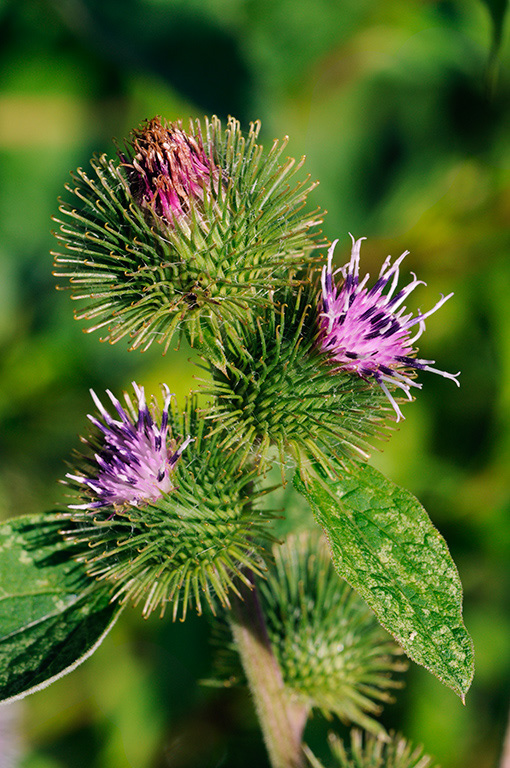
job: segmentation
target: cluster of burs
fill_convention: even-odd
[[[244,674],[225,620],[233,602],[256,582],[268,635],[288,696],[309,714],[315,708],[368,731],[366,738],[354,730],[350,747],[332,736],[330,764],[344,768],[425,768],[430,760],[398,738],[390,739],[374,716],[400,682],[401,652],[357,593],[335,572],[326,543],[311,511],[304,512],[308,485],[334,479],[343,468],[367,458],[373,441],[388,433],[393,422],[402,418],[399,394],[410,400],[417,370],[434,370],[428,361],[417,358],[414,346],[429,313],[408,314],[403,303],[419,281],[398,288],[400,260],[386,261],[372,286],[359,276],[360,241],[353,240],[350,261],[340,270],[333,266],[333,249],[321,235],[322,212],[308,208],[306,198],[315,185],[302,172],[303,164],[285,156],[285,140],[264,151],[258,142],[258,123],[244,135],[235,119],[223,126],[217,118],[183,125],[154,118],[135,131],[113,160],[103,155],[92,161],[92,171],[77,170],[60,210],[55,276],[78,303],[77,317],[111,343],[126,339],[132,349],[144,350],[157,341],[165,352],[183,339],[199,353],[202,382],[184,405],[174,402],[170,373],[157,399],[136,384],[121,400],[113,393],[94,398],[91,433],[65,479],[73,498],[57,522],[76,559],[118,606],[133,601],[147,616],[154,610],[184,619],[189,608],[216,616],[217,666],[215,679],[222,684],[244,683]],[[305,748],[309,765],[319,768],[319,761]],[[276,485],[275,502],[267,504],[266,496]]]

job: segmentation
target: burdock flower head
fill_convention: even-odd
[[[412,378],[413,369],[429,371],[451,379],[458,385],[457,376],[431,367],[434,361],[417,358],[413,346],[425,329],[425,320],[445,303],[453,294],[442,296],[433,308],[424,313],[406,313],[405,300],[417,286],[424,283],[414,276],[407,286],[397,291],[400,265],[408,252],[404,252],[392,265],[390,256],[383,263],[377,282],[369,289],[365,287],[369,279],[368,273],[360,282],[359,275],[360,244],[364,237],[356,240],[351,236],[353,242],[350,262],[333,272],[332,261],[334,249],[338,240],[334,241],[329,250],[327,265],[323,266],[319,345],[339,368],[353,373],[366,380],[374,379],[385,393],[396,413],[398,422],[403,416],[387,385],[399,388],[411,399],[410,388],[423,386]],[[340,287],[335,284],[334,277],[339,271],[344,279]],[[417,326],[416,332],[411,336],[411,330]]]
[[[140,206],[152,210],[158,220],[164,219],[169,226],[173,227],[175,220],[189,214],[194,202],[203,199],[205,186],[212,181],[217,185],[219,177],[219,172],[212,159],[211,154],[205,151],[200,132],[195,135],[186,133],[178,123],[169,124],[156,117],[147,122],[142,128],[133,131],[130,145],[132,149],[131,158],[120,152],[119,156],[125,169],[136,200]]]
[[[221,450],[221,434],[210,435],[210,424],[199,410],[196,397],[189,398],[183,411],[179,409],[164,386],[164,403],[159,416],[154,405],[148,406],[142,388],[133,383],[136,398],[125,397],[125,406],[108,392],[113,407],[107,410],[93,393],[99,414],[89,417],[95,427],[95,437],[84,440],[87,447],[79,469],[67,475],[67,482],[81,496],[60,517],[67,522],[61,533],[75,548],[73,557],[84,564],[88,575],[115,585],[114,600],[142,602],[145,616],[160,606],[162,614],[170,603],[174,619],[180,611],[183,618],[191,605],[200,613],[205,602],[215,611],[219,604],[229,607],[230,593],[239,594],[239,583],[251,584],[245,571],[262,575],[264,568],[264,542],[272,538],[271,514],[255,507],[254,500],[265,493],[254,468],[244,468],[238,450]]]
[[[303,164],[283,155],[287,140],[274,142],[266,154],[258,141],[260,123],[252,124],[246,136],[232,117],[224,127],[216,117],[199,121],[168,123],[156,116],[135,130],[115,159],[102,155],[91,160],[92,172],[78,169],[68,190],[68,200],[61,203],[60,229],[56,236],[64,250],[55,254],[55,277],[68,279],[72,298],[84,303],[74,316],[88,321],[87,331],[101,330],[103,340],[114,342],[127,337],[132,349],[146,350],[155,340],[167,349],[176,333],[185,335],[189,342],[222,359],[218,343],[221,327],[233,328],[235,321],[247,322],[247,318],[270,302],[275,290],[299,282],[321,233],[316,229],[322,218],[319,211],[309,211],[305,205],[308,193],[316,186],[307,176],[297,179]]]
[[[125,394],[126,408],[122,406],[118,399],[107,389],[107,393],[120,418],[113,418],[92,389],[91,394],[99,412],[99,418],[88,414],[89,420],[101,431],[99,437],[83,441],[93,449],[93,456],[87,458],[87,474],[80,475],[68,473],[67,478],[85,489],[88,499],[85,503],[69,505],[71,509],[94,509],[127,505],[136,506],[156,500],[173,489],[172,469],[189,442],[189,437],[177,449],[168,438],[168,412],[172,396],[165,384],[164,389],[165,398],[159,427],[145,400],[144,389],[133,382],[133,387],[138,401],[136,407],[127,393]]]

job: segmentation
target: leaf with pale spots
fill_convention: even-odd
[[[100,643],[112,625],[120,607],[110,603],[112,590],[87,576],[83,566],[73,561],[71,547],[60,538],[58,531],[62,522],[57,516],[45,515],[13,519],[0,525],[0,701],[15,699],[41,689],[73,669],[90,655]]]
[[[333,480],[317,475],[307,479],[306,483],[296,474],[294,485],[308,500],[328,539],[333,562],[338,573],[356,589],[377,616],[382,626],[392,634],[411,659],[424,666],[464,699],[473,677],[473,646],[462,620],[462,589],[458,573],[444,539],[434,527],[425,510],[411,493],[395,485],[372,467],[351,462],[338,467],[338,477]]]

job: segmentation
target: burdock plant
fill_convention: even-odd
[[[431,371],[459,382],[418,355],[416,345],[427,320],[450,296],[440,298],[432,309],[414,314],[406,309],[407,298],[421,282],[416,278],[399,288],[402,259],[387,259],[373,284],[359,275],[360,240],[354,240],[350,261],[341,269],[333,268],[334,242],[322,267],[321,213],[308,210],[307,196],[314,186],[292,159],[284,157],[285,139],[265,151],[258,143],[258,123],[245,136],[233,118],[224,128],[217,118],[185,124],[153,118],[132,133],[113,159],[103,155],[91,161],[91,171],[77,170],[60,209],[55,275],[81,305],[75,316],[112,343],[127,337],[131,348],[145,349],[157,340],[166,351],[172,339],[183,336],[198,352],[209,377],[179,406],[171,394],[171,377],[163,384],[161,402],[133,383],[133,394],[92,395],[96,409],[64,480],[69,497],[65,509],[35,517],[11,519],[0,528],[0,687],[3,700],[16,699],[45,686],[92,654],[126,603],[184,620],[190,608],[210,616],[217,650],[215,684],[249,686],[273,768],[319,767],[320,763],[304,743],[304,728],[314,710],[366,729],[365,739],[355,730],[350,748],[331,736],[333,764],[345,768],[424,768],[430,761],[400,738],[390,737],[376,717],[402,682],[403,654],[426,667],[464,700],[473,674],[473,646],[461,620],[462,594],[459,576],[444,541],[417,500],[367,464],[373,444],[402,417],[401,401],[423,385],[415,376]],[[301,534],[279,535],[282,515],[291,531],[299,497],[310,504],[310,519]],[[285,488],[283,509],[265,500],[275,476]]]

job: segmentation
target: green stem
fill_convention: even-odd
[[[232,605],[231,624],[234,638],[253,697],[255,706],[271,762],[272,768],[304,768],[305,760],[302,748],[302,737],[307,715],[306,708],[291,701],[284,685],[280,668],[272,650],[255,584],[252,578],[253,588],[243,587],[242,592],[242,599],[235,598]]]

